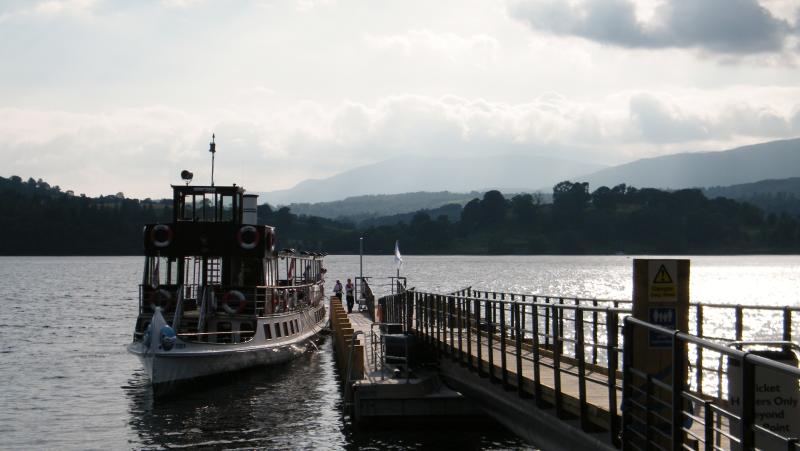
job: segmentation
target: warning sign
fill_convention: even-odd
[[[677,262],[674,260],[652,260],[648,262],[649,297],[651,302],[677,302]]]

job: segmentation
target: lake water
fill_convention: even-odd
[[[126,352],[135,318],[142,263],[141,257],[1,257],[0,262],[0,292],[5,295],[0,312],[0,449],[254,448],[297,449],[416,449],[428,448],[487,449],[523,448],[527,445],[497,427],[430,430],[414,428],[413,433],[353,429],[341,416],[338,374],[333,368],[329,341],[287,365],[277,368],[251,370],[168,402],[154,402],[137,359]],[[470,285],[480,289],[614,299],[630,299],[632,259],[624,256],[573,257],[539,256],[454,257],[406,256],[400,275],[409,277],[409,285],[428,290],[450,291]],[[693,300],[726,303],[800,305],[800,256],[738,256],[734,257],[692,257],[691,291]],[[354,278],[359,272],[359,256],[329,256],[326,260],[329,290],[336,279]],[[392,256],[364,257],[364,275],[387,276],[396,272]],[[384,279],[375,279],[375,286],[383,285]]]

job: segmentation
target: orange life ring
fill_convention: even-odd
[[[244,312],[247,306],[247,302],[244,294],[237,290],[231,290],[224,294],[221,300],[221,306],[226,313],[231,314],[240,314]],[[239,302],[238,303],[235,309],[228,304]]]

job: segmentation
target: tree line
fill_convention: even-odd
[[[508,198],[495,189],[473,199],[462,208],[457,204],[447,207],[448,215],[436,215],[425,209],[400,222],[378,221],[360,228],[351,222],[294,214],[288,207],[276,208],[264,204],[258,207],[259,222],[277,226],[278,247],[340,254],[358,252],[359,238],[364,237],[365,253],[388,254],[393,251],[395,241],[400,239],[402,252],[409,254],[669,254],[800,253],[800,219],[788,214],[766,214],[754,205],[723,198],[708,199],[697,189],[670,191],[625,186],[600,187],[591,192],[587,183],[564,181],[553,187],[552,203],[544,203],[539,195],[519,194]],[[147,223],[166,222],[171,218],[171,200],[129,199],[121,194],[93,198],[66,192],[43,181],[13,176],[7,179],[0,177],[0,255],[137,255],[142,253],[142,226]],[[460,215],[453,215],[454,209],[460,209]]]

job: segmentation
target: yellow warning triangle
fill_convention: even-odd
[[[673,280],[667,271],[664,265],[661,265],[653,281],[654,284],[672,284]]]

